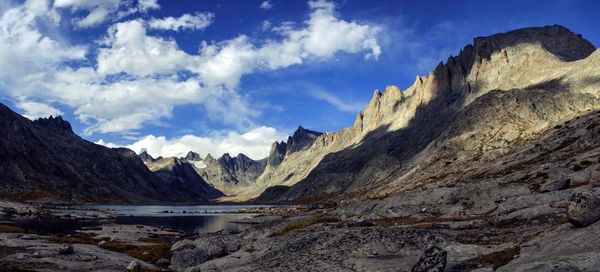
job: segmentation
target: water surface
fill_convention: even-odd
[[[249,209],[264,207],[276,207],[278,206],[256,205],[215,205],[211,206],[205,205],[185,206],[151,205],[84,205],[80,206],[54,206],[50,209],[73,215],[95,213],[100,211],[112,214],[111,219],[88,219],[64,218],[45,216],[32,216],[8,219],[21,227],[45,234],[53,234],[57,233],[68,234],[85,227],[99,226],[109,224],[138,225],[145,225],[158,228],[163,227],[183,231],[189,234],[196,232],[204,233],[224,230],[241,231],[250,226],[235,222],[258,214],[248,212]]]

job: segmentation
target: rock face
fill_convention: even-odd
[[[384,92],[375,91],[364,111],[359,113],[353,126],[337,132],[320,135],[309,148],[284,156],[276,167],[268,167],[257,181],[257,188],[281,185],[292,186],[282,195],[281,200],[293,200],[340,193],[359,195],[361,191],[376,192],[402,190],[429,181],[423,174],[431,172],[425,169],[439,168],[441,164],[475,160],[480,161],[491,161],[539,137],[547,130],[588,111],[600,109],[600,72],[597,66],[600,61],[600,53],[585,39],[560,25],[522,29],[474,39],[474,43],[463,48],[459,54],[440,64],[426,76],[418,76],[413,85],[403,91],[394,86],[387,87]]]
[[[0,198],[21,201],[65,202],[74,203],[121,203],[198,202],[208,200],[199,192],[192,192],[189,188],[177,187],[174,180],[163,180],[151,172],[133,151],[123,148],[108,148],[84,140],[72,132],[70,124],[59,117],[53,117],[31,121],[19,115],[3,105],[0,105]]]
[[[571,223],[575,226],[580,227],[584,227],[588,226],[597,221],[600,220],[600,188],[593,188],[587,191],[579,192],[571,196],[569,205],[567,211],[567,217]]]

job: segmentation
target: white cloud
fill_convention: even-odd
[[[24,111],[23,116],[29,119],[34,120],[38,118],[45,117],[63,115],[62,111],[49,105],[42,103],[30,101],[21,101],[16,103],[16,106],[20,109]]]
[[[272,40],[265,43],[260,47],[253,45],[246,36],[242,35],[234,39],[217,44],[208,45],[204,43],[201,49],[201,56],[197,67],[189,69],[196,72],[210,85],[217,85],[222,84],[230,88],[236,86],[243,75],[259,69],[279,69],[302,63],[307,59],[327,59],[339,52],[355,53],[366,52],[365,57],[377,59],[381,52],[381,48],[377,42],[377,37],[380,27],[345,21],[338,18],[335,13],[335,6],[332,2],[318,1],[310,1],[309,5],[312,10],[310,17],[303,28],[294,28],[292,24],[286,23],[274,30],[283,36],[281,40]]]
[[[20,92],[23,83],[33,82],[44,79],[44,74],[49,70],[57,70],[65,61],[84,60],[87,51],[85,47],[65,45],[45,35],[39,31],[37,25],[39,20],[45,20],[56,24],[60,19],[60,15],[49,9],[46,1],[27,1],[24,5],[11,8],[5,11],[0,18],[0,45],[0,84],[13,96],[28,95]]]
[[[331,93],[318,89],[314,88],[307,93],[317,99],[325,101],[332,105],[337,109],[341,111],[348,112],[353,112],[355,113],[361,111],[364,107],[364,105],[360,103],[352,102],[345,101],[339,97],[334,95]]]
[[[68,8],[73,11],[84,10],[90,12],[84,17],[75,19],[74,24],[79,27],[84,28],[93,26],[103,22],[108,19],[109,15],[116,13],[123,1],[121,0],[55,0],[54,7],[59,8]]]
[[[162,156],[163,157],[183,157],[190,151],[197,152],[203,157],[210,153],[216,157],[224,153],[228,153],[233,156],[242,153],[253,159],[260,159],[264,158],[268,155],[271,144],[275,141],[284,140],[287,136],[279,132],[274,128],[262,126],[250,130],[244,133],[231,132],[214,135],[207,137],[203,137],[192,135],[185,135],[180,137],[168,138],[161,136],[148,135],[139,139],[131,144],[121,145],[139,153],[145,150],[154,157]],[[111,147],[116,147],[120,145],[99,140],[95,143]]]
[[[158,73],[171,73],[186,66],[186,62],[193,61],[193,57],[180,50],[174,40],[168,40],[158,37],[147,36],[145,28],[142,21],[136,20],[116,24],[108,30],[108,37],[105,42],[108,43],[108,47],[101,48],[97,58],[98,66],[98,72],[102,74],[115,74],[123,72],[138,76],[146,76]]]
[[[273,8],[273,5],[270,0],[266,0],[261,3],[260,8],[265,10],[269,10]]]
[[[139,12],[146,12],[151,9],[159,9],[160,7],[156,0],[138,0],[136,6],[132,0],[54,0],[54,7],[60,9],[69,9],[74,12],[81,10],[89,12],[86,16],[74,19],[73,24],[80,28],[86,28],[95,26],[107,21],[117,19]]]
[[[262,31],[266,31],[270,29],[272,24],[271,23],[270,21],[266,20],[265,19],[262,23],[261,27]]]
[[[141,128],[144,124],[160,122],[164,118],[171,118],[175,107],[189,104],[198,105],[206,111],[206,119],[216,121],[243,130],[257,126],[253,121],[261,114],[260,109],[250,103],[251,98],[240,93],[237,87],[243,75],[257,71],[283,68],[312,59],[327,59],[338,52],[365,53],[376,58],[381,52],[377,40],[378,27],[341,20],[336,16],[334,4],[327,2],[308,2],[311,9],[310,18],[299,27],[289,24],[275,30],[280,38],[255,44],[245,35],[221,42],[203,43],[197,54],[189,54],[180,49],[176,41],[168,38],[148,35],[146,23],[140,19],[117,23],[108,29],[106,37],[101,44],[91,44],[87,46],[99,46],[98,51],[96,62],[86,58],[88,47],[67,44],[64,38],[51,36],[38,30],[38,21],[48,21],[44,28],[57,33],[61,16],[44,0],[29,0],[25,4],[10,8],[0,16],[0,45],[0,91],[5,92],[16,101],[34,101],[47,105],[46,112],[56,108],[72,109],[76,117],[86,125],[85,133],[124,133]],[[108,20],[115,16],[114,6],[127,9],[127,5],[132,5],[133,1],[56,0],[54,7],[86,10],[105,9],[110,14],[103,18],[89,19],[93,21]],[[316,44],[316,39],[328,44]]]
[[[153,29],[159,29],[166,30],[179,31],[187,29],[196,30],[201,30],[207,27],[212,23],[214,18],[214,14],[210,13],[196,13],[195,15],[185,14],[177,18],[172,17],[168,17],[159,19],[155,18],[151,19],[148,23],[149,27]]]
[[[140,11],[145,12],[151,9],[160,9],[160,5],[156,2],[159,0],[138,0],[138,6],[140,10]]]

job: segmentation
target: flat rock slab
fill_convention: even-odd
[[[59,253],[60,244],[49,242],[44,236],[0,233],[0,247],[17,248],[21,250],[0,258],[0,263],[5,267],[9,267],[13,266],[20,269],[40,269],[46,271],[124,271],[127,266],[130,262],[135,260],[139,262],[144,269],[153,270],[159,270],[154,266],[124,254],[106,250],[95,245],[83,244],[70,244],[73,248],[73,253],[64,255]]]

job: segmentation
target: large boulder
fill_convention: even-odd
[[[434,246],[427,249],[422,255],[417,263],[412,269],[412,272],[440,272],[444,271],[447,261],[447,252],[439,247]]]
[[[571,196],[569,205],[567,211],[567,218],[574,226],[579,227],[585,227],[599,220],[600,220],[600,188],[592,188],[586,191],[579,192]]]
[[[191,267],[196,266],[212,259],[223,257],[240,249],[241,247],[241,240],[234,236],[214,236],[212,237],[202,237],[193,241],[189,240],[184,240],[174,244],[171,249],[172,255],[170,268],[177,271],[181,271]]]

